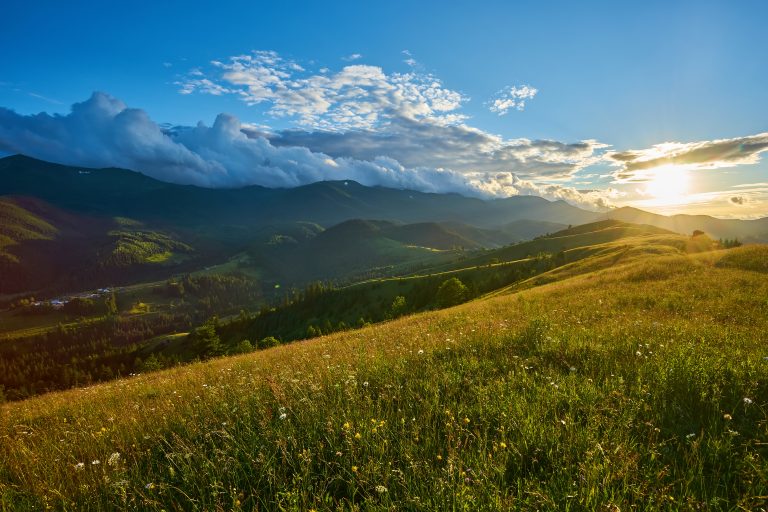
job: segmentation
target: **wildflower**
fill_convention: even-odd
[[[357,473],[358,469],[358,467],[356,466],[352,466],[351,469],[353,473]]]
[[[145,485],[145,489],[150,490],[154,488],[155,486],[155,484],[150,482]]]
[[[507,448],[507,446],[505,442],[502,442],[499,444],[500,448],[505,449]]]
[[[423,349],[419,349],[418,351],[418,355],[422,355],[424,354],[424,350]]]
[[[350,428],[350,424],[349,422],[345,422],[343,425],[343,429],[345,430],[349,430]]]
[[[438,454],[437,456],[437,460],[440,461],[442,461],[443,457],[442,456]]]
[[[686,435],[686,439],[691,439],[695,437],[697,435],[694,433],[690,433]]]
[[[285,420],[287,418],[287,414],[285,413],[283,413],[279,415],[279,419],[281,420]]]
[[[375,489],[377,493],[382,494],[386,493],[388,490],[385,486],[381,485],[377,485]]]
[[[745,397],[744,399],[743,397],[743,401],[745,405],[750,405],[754,402],[749,398]]]
[[[470,419],[467,417],[465,417],[463,421],[465,424],[469,424],[470,423]]]
[[[100,465],[101,463],[101,461],[97,459],[96,459],[91,462],[92,465]]]
[[[361,435],[359,432],[357,432],[354,437],[356,438],[354,439],[361,439],[362,436]]]
[[[732,420],[732,416],[729,414],[725,414],[724,413],[723,418],[726,421],[730,421]]]
[[[111,466],[115,466],[119,463],[120,459],[120,453],[116,452],[115,452],[110,455],[110,456],[107,461],[107,464]]]
[[[366,389],[369,385],[368,381],[364,381],[363,383],[363,387],[366,387]]]
[[[84,470],[85,466],[86,465],[82,462],[80,462],[76,464],[75,463],[74,468],[77,472],[78,471]]]

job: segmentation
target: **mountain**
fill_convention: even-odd
[[[381,187],[367,187],[353,181],[319,182],[294,188],[274,189],[252,186],[235,189],[211,189],[162,182],[133,171],[121,169],[90,169],[54,164],[19,155],[0,159],[0,293],[69,291],[73,289],[126,284],[214,267],[214,271],[247,271],[263,280],[266,287],[276,284],[299,285],[313,279],[349,279],[409,273],[425,267],[458,264],[456,259],[473,258],[478,264],[520,253],[521,249],[505,246],[566,228],[607,218],[655,226],[687,234],[698,228],[717,238],[739,238],[745,241],[768,240],[768,218],[755,221],[722,220],[704,216],[666,217],[624,207],[605,214],[585,211],[563,202],[528,196],[485,200],[453,194],[435,194]],[[541,250],[556,253],[571,246],[566,235],[541,243]],[[493,256],[471,252],[495,248],[506,252]]]
[[[690,234],[697,230],[703,231],[715,239],[736,238],[743,242],[757,242],[764,243],[768,242],[768,217],[754,220],[728,219],[721,219],[703,215],[689,215],[681,214],[669,216],[660,215],[629,207],[622,207],[606,213],[603,217],[631,223],[645,224],[659,227],[683,234]]]
[[[531,196],[519,196],[501,199],[485,200],[453,194],[437,194],[378,187],[367,187],[353,181],[320,182],[288,189],[271,189],[255,186],[233,189],[210,189],[161,182],[132,171],[120,169],[88,169],[54,164],[17,155],[0,159],[0,195],[34,196],[61,208],[95,215],[122,216],[138,220],[179,227],[237,227],[241,230],[271,223],[298,221],[312,221],[327,227],[349,219],[378,219],[408,223],[456,221],[480,227],[499,227],[521,219],[579,224],[598,219],[599,214],[579,209],[561,201],[551,201]]]

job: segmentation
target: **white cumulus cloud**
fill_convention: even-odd
[[[459,92],[447,88],[433,75],[413,72],[405,73],[386,73],[378,66],[355,64],[346,66],[335,72],[328,69],[317,73],[307,71],[297,63],[272,51],[256,51],[246,54],[232,57],[225,61],[212,61],[213,68],[207,75],[197,70],[177,82],[181,93],[234,94],[249,105],[269,104],[268,112],[273,116],[293,118],[302,127],[335,131],[354,129],[370,129],[384,125],[395,118],[428,119],[445,124],[458,123],[466,117],[455,112],[467,98]]]
[[[0,108],[0,150],[66,164],[96,167],[120,167],[136,170],[160,180],[211,187],[233,187],[251,185],[274,187],[290,187],[326,180],[354,180],[368,186],[376,185],[439,193],[453,192],[483,198],[523,195],[537,195],[550,199],[562,199],[577,205],[594,209],[602,208],[610,202],[611,193],[583,192],[558,185],[539,185],[521,178],[510,172],[463,172],[436,166],[407,166],[387,155],[364,160],[346,156],[336,157],[301,146],[276,146],[263,135],[255,135],[252,126],[245,126],[234,116],[220,113],[211,127],[199,122],[197,126],[165,129],[150,119],[143,110],[128,107],[121,101],[103,93],[95,93],[87,101],[75,104],[68,115],[21,115],[9,109]]]
[[[490,111],[496,113],[500,116],[506,115],[511,108],[520,111],[525,109],[527,101],[532,99],[538,94],[538,89],[534,88],[529,85],[523,85],[521,86],[508,86],[497,92],[488,105]]]

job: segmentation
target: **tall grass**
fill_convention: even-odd
[[[225,359],[3,406],[0,427],[0,505],[5,510],[107,510],[111,509],[192,510],[757,510],[768,505],[768,338],[768,282],[760,274],[714,266],[712,257],[658,256],[525,291],[245,356]]]

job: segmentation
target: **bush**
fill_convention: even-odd
[[[469,293],[468,289],[458,278],[454,277],[443,282],[438,288],[436,298],[437,305],[442,308],[450,307],[461,303],[467,300]]]
[[[244,339],[235,347],[234,353],[241,354],[252,352],[254,348],[250,340]]]
[[[264,338],[258,342],[258,349],[265,349],[273,347],[280,345],[280,341],[276,338],[272,336],[269,336]]]

